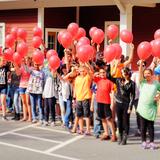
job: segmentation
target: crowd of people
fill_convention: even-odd
[[[56,70],[51,70],[46,59],[43,64],[34,63],[31,57],[25,57],[20,65],[7,62],[2,55],[0,58],[0,90],[2,113],[2,119],[6,121],[8,120],[6,110],[7,107],[14,112],[14,116],[11,120],[20,121],[25,121],[33,123],[38,123],[44,126],[55,126],[56,122],[56,106],[59,105],[60,109],[62,126],[63,126],[72,133],[84,134],[87,136],[91,135],[91,124],[93,124],[93,135],[102,140],[110,140],[115,143],[117,140],[119,145],[126,145],[129,133],[130,125],[130,115],[134,106],[136,111],[137,127],[137,135],[141,136],[142,142],[142,148],[146,149],[148,148],[155,149],[158,147],[154,142],[154,124],[156,117],[159,98],[160,84],[154,75],[154,67],[158,65],[158,61],[155,57],[149,68],[146,67],[146,62],[141,60],[137,63],[139,70],[135,72],[132,71],[130,66],[133,58],[134,48],[134,44],[129,44],[131,53],[127,59],[122,55],[120,59],[116,59],[109,63],[106,62],[103,57],[103,53],[99,51],[99,47],[97,44],[94,58],[87,62],[83,63],[77,60],[74,48],[64,49],[64,58],[62,59],[60,67]],[[8,96],[13,102],[8,103],[7,98]],[[149,135],[149,144],[147,141],[147,131]],[[117,137],[116,130],[118,130],[118,135]]]

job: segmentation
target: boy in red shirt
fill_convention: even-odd
[[[104,129],[104,133],[101,138],[101,140],[108,140],[110,138],[108,133],[107,124],[108,124],[111,130],[112,134],[112,136],[111,141],[114,142],[117,140],[115,132],[115,129],[114,124],[112,118],[112,112],[110,108],[111,100],[110,95],[113,90],[113,83],[109,80],[106,77],[106,71],[104,69],[100,69],[99,71],[99,75],[95,77],[94,76],[94,81],[97,85],[97,89],[96,100],[98,105],[97,110],[98,117],[100,117],[102,121],[102,124]]]

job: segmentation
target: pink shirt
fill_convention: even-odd
[[[23,65],[20,69],[21,76],[20,83],[19,87],[23,88],[27,88],[29,79],[30,77],[30,73],[25,70],[24,66]]]

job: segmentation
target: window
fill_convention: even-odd
[[[108,40],[107,37],[108,39],[106,31],[108,26],[112,24],[114,24],[118,26],[119,29],[120,27],[120,22],[118,21],[105,21],[105,36],[104,45],[107,45],[108,44]],[[118,36],[114,41],[114,43],[119,43],[119,34]]]
[[[60,58],[62,58],[64,54],[63,49],[64,51],[64,49],[60,43],[59,43],[57,38],[59,31],[63,30],[65,29],[57,28],[46,28],[45,31],[45,40],[46,48],[49,49],[53,49],[57,51]]]
[[[5,45],[5,23],[0,23],[0,47],[1,45],[4,49]]]

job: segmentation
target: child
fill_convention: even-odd
[[[40,64],[38,64],[34,63],[34,67],[33,70],[29,70],[30,74],[29,82],[28,83],[27,92],[29,92],[30,96],[31,105],[32,111],[32,123],[36,123],[37,122],[36,117],[37,113],[36,112],[36,103],[37,103],[39,111],[39,123],[42,124],[43,122],[43,118],[44,118],[43,114],[42,101],[42,95],[44,87],[44,76],[45,76],[43,71],[41,70],[40,69]]]
[[[104,133],[101,138],[101,140],[108,140],[109,138],[107,123],[107,121],[110,127],[112,132],[112,136],[111,141],[114,142],[117,140],[115,132],[115,129],[114,124],[112,118],[112,112],[110,108],[111,101],[110,94],[113,90],[113,83],[111,81],[106,78],[106,71],[104,69],[100,69],[99,72],[99,76],[94,77],[94,82],[96,82],[97,86],[96,100],[98,105],[97,107],[97,111],[98,117],[100,117],[102,121],[102,124],[104,129]]]

